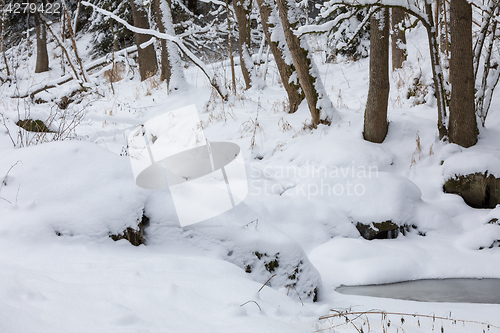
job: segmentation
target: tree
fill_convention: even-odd
[[[407,57],[406,48],[406,37],[405,32],[400,25],[404,22],[405,14],[404,10],[400,8],[391,8],[391,20],[392,32],[391,36],[392,52],[392,69],[394,70],[402,67],[404,60],[405,62]]]
[[[172,42],[161,38],[161,79],[167,81],[167,86],[171,89],[176,90],[184,80],[184,75],[178,47]],[[168,34],[174,36],[175,32],[172,21],[171,8],[171,0],[153,0],[153,8],[156,24],[159,32]]]
[[[7,76],[10,76],[10,72],[6,55],[5,48],[4,38],[4,34],[5,26],[4,28],[5,14],[5,10],[4,12],[5,4],[5,0],[2,0],[2,7],[0,25],[0,46],[3,58],[6,68],[6,72]]]
[[[370,15],[379,8],[400,8],[410,15],[418,19],[426,29],[428,38],[430,58],[434,84],[435,94],[437,102],[438,116],[437,125],[440,139],[446,139],[448,134],[447,129],[447,118],[445,94],[445,89],[443,77],[443,73],[440,61],[439,45],[437,40],[432,7],[432,2],[426,1],[418,4],[423,4],[423,9],[414,2],[410,1],[406,1],[396,2],[392,0],[365,0],[361,2],[357,0],[331,0],[326,2],[322,10],[322,16],[326,16],[335,11],[341,8],[355,8],[359,10],[370,8]],[[326,24],[319,26],[310,26],[305,29],[309,33],[315,33],[331,31],[335,26],[345,18],[341,16]],[[363,21],[355,31],[361,31],[362,27],[367,22]]]
[[[46,31],[45,26],[40,20],[38,15],[35,15],[36,36],[37,48],[37,56],[36,60],[35,73],[39,73],[44,72],[49,70],[49,62],[47,50],[47,46]],[[37,4],[36,0],[31,3]]]
[[[150,40],[151,37],[145,34],[135,33],[135,37],[138,50],[138,60],[140,76],[142,81],[157,73],[158,68],[155,49],[153,44],[149,45],[143,49],[140,45]],[[142,0],[130,0],[134,25],[139,28],[149,29],[149,25],[148,16]]]
[[[478,131],[475,111],[474,94],[475,83],[474,80],[473,52],[472,47],[472,6],[465,0],[454,0],[450,2],[450,30],[451,40],[450,77],[451,89],[450,112],[449,135],[450,141],[464,147],[469,147],[475,145],[478,139]]]
[[[370,25],[370,63],[369,86],[368,98],[364,118],[364,128],[363,135],[365,140],[377,143],[383,143],[388,131],[387,112],[389,89],[389,20],[388,9],[381,9],[380,11],[372,15]]]
[[[160,76],[161,80],[166,80],[169,84],[171,75],[171,68],[168,57],[167,41],[164,39],[160,39],[161,51],[161,72]],[[152,3],[153,12],[155,19],[156,26],[159,32],[165,33],[165,26],[163,22],[164,19],[163,14],[160,8],[160,4],[162,0],[153,0]]]
[[[297,111],[299,105],[305,97],[303,91],[301,90],[296,71],[290,56],[286,57],[285,55],[289,55],[289,51],[284,39],[283,31],[275,6],[271,0],[257,0],[261,16],[262,25],[265,37],[273,55],[284,87],[287,93],[289,104],[289,113],[293,113]],[[278,36],[274,41],[272,36]]]
[[[251,74],[253,71],[253,61],[250,55],[250,25],[249,23],[251,7],[251,1],[247,0],[233,0],[233,4],[234,10],[238,25],[239,41],[240,65],[245,83],[246,90],[252,86]]]
[[[277,6],[283,29],[286,42],[298,76],[301,87],[304,92],[312,118],[312,125],[315,129],[319,123],[329,123],[328,115],[322,113],[328,108],[333,108],[329,99],[325,91],[312,56],[309,50],[309,47],[305,37],[299,38],[294,32],[299,26],[299,16],[297,12],[296,3],[292,0],[277,0]]]
[[[141,34],[154,36],[158,38],[164,39],[171,41],[181,49],[185,56],[191,60],[203,73],[207,78],[212,86],[225,102],[228,97],[225,87],[221,85],[220,78],[212,73],[198,57],[187,48],[179,37],[170,35],[151,29],[140,28],[132,25],[118,16],[93,4],[84,1],[82,5],[93,8],[94,10],[115,20],[136,34]]]
[[[83,10],[90,18],[90,26],[88,30],[93,34],[92,43],[92,51],[94,56],[98,56],[100,57],[108,54],[114,50],[117,51],[132,45],[135,38],[133,32],[119,24],[115,24],[114,21],[107,16],[104,16],[95,11],[92,11],[85,6]],[[94,4],[115,14],[118,15],[129,23],[133,25],[132,11],[129,1],[117,2],[110,0],[95,0]],[[112,34],[109,33],[112,25]]]

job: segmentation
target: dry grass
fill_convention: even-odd
[[[448,316],[436,316],[435,314],[421,315],[416,313],[388,312],[379,310],[357,311],[353,311],[349,308],[340,310],[330,309],[331,314],[320,317],[314,325],[315,332],[325,332],[337,329],[352,327],[359,333],[366,332],[405,332],[405,329],[418,329],[419,332],[439,332],[444,333],[450,330],[454,332],[460,331],[465,332],[500,332],[500,327],[486,322],[453,318],[450,312]]]
[[[283,112],[288,113],[288,111],[290,108],[290,104],[288,98],[286,98],[283,101],[279,100],[275,101],[272,106],[272,109],[274,113],[281,113]]]
[[[124,76],[126,68],[124,64],[120,62],[114,64],[114,66],[110,69],[104,72],[104,77],[108,83],[112,83],[120,81],[124,78]]]
[[[256,138],[259,133],[262,142],[263,130],[263,129],[259,121],[257,116],[255,119],[251,118],[243,123],[242,126],[241,124],[242,129],[240,134],[242,138],[244,136],[247,134],[251,134],[250,148],[253,150],[253,149],[256,145]]]
[[[282,151],[282,149],[286,144],[285,142],[279,141],[278,141],[276,146],[272,153],[273,156],[276,152],[281,151]]]
[[[284,132],[288,131],[289,130],[293,129],[293,128],[289,122],[285,119],[282,117],[281,117],[278,122],[278,125],[280,129]]]
[[[150,96],[152,93],[152,91],[157,90],[160,88],[163,81],[161,80],[159,76],[155,75],[157,76],[152,76],[148,78],[144,81],[146,90],[146,96]]]
[[[337,109],[340,109],[347,108],[347,106],[344,102],[343,100],[342,93],[341,89],[339,89],[337,99]]]
[[[416,141],[416,148],[411,158],[410,168],[418,163],[421,159],[423,157],[421,144],[420,139],[419,133],[417,130],[415,139]],[[431,153],[432,151],[432,145],[430,151]]]

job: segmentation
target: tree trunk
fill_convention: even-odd
[[[245,83],[246,90],[250,88],[252,84],[251,79],[251,74],[253,71],[253,61],[250,55],[249,48],[250,50],[250,30],[249,17],[251,9],[251,4],[246,4],[247,0],[233,0],[233,5],[236,18],[238,23],[239,41],[240,65]]]
[[[5,4],[5,0],[2,0],[2,6],[0,28],[0,46],[3,58],[6,68],[6,72],[7,76],[10,76],[10,72],[7,59],[5,50],[4,35],[4,31],[5,11],[4,12]]]
[[[450,24],[451,46],[450,73],[450,81],[452,87],[450,105],[450,114],[449,135],[450,141],[464,147],[469,147],[475,145],[478,139],[478,130],[475,112],[474,98],[475,90],[472,42],[472,6],[465,0],[454,0],[450,2]]]
[[[299,22],[298,18],[294,16],[293,10],[295,5],[294,0],[277,0],[276,2],[284,33],[285,39],[297,73],[301,87],[305,95],[312,118],[312,125],[315,129],[322,121],[328,123],[328,119],[321,119],[322,110],[327,107],[331,107],[331,103],[328,98],[324,89],[316,67],[313,61],[312,56],[309,52],[307,42],[305,39],[300,40],[294,33],[294,29],[298,26]],[[294,19],[291,23],[289,19]],[[321,103],[322,99],[324,103]]]
[[[138,50],[138,60],[140,76],[142,81],[157,73],[158,68],[155,49],[153,43],[144,49],[140,47],[141,44],[148,41],[151,37],[147,35],[135,33],[135,38]],[[130,0],[134,25],[139,28],[149,29],[149,23],[147,13],[143,5],[143,0]]]
[[[165,70],[165,77],[169,90],[177,90],[185,83],[184,70],[180,55],[179,48],[172,41],[166,40],[162,40],[165,44],[162,43],[162,76]],[[175,31],[172,20],[171,7],[171,0],[154,0],[157,6],[158,14],[160,14],[155,16],[160,20],[160,24],[158,26],[160,32],[164,32],[172,36],[175,36]],[[167,59],[164,58],[166,55]]]
[[[406,47],[406,38],[404,30],[401,29],[400,24],[404,22],[405,14],[403,8],[391,8],[392,14],[391,20],[392,26],[392,38],[391,42],[392,46],[392,70],[402,68],[403,62],[406,61],[407,56]]]
[[[161,49],[161,72],[160,77],[162,81],[166,80],[168,85],[170,81],[171,75],[171,67],[169,62],[167,45],[167,41],[164,39],[160,39]],[[158,31],[165,34],[165,27],[163,23],[163,14],[160,8],[160,2],[163,0],[152,0],[152,7],[155,19],[155,21]]]
[[[225,0],[226,16],[227,25],[228,29],[228,39],[229,53],[231,69],[232,85],[231,84],[232,88],[234,94],[236,94],[236,88],[235,67],[233,54],[233,50],[232,35],[231,31],[230,12],[229,7],[228,0]]]
[[[300,87],[293,62],[289,59],[286,61],[283,53],[288,54],[289,52],[286,45],[280,45],[278,41],[273,41],[271,37],[272,34],[279,34],[283,36],[280,40],[284,40],[283,31],[281,25],[275,26],[274,22],[278,22],[279,18],[274,5],[272,1],[268,0],[257,0],[258,5],[260,10],[262,25],[267,42],[273,54],[278,70],[289,100],[289,113],[293,113],[297,111],[299,105],[305,97],[303,92]],[[294,79],[290,80],[295,72]],[[273,20],[269,20],[272,16]]]
[[[365,112],[364,123],[364,139],[376,143],[383,143],[388,131],[387,112],[389,89],[389,18],[387,9],[383,9],[372,15],[370,25],[370,63],[369,86],[368,98]]]
[[[187,3],[187,8],[195,15],[197,15],[197,1],[195,0],[188,0]]]
[[[35,15],[36,34],[37,50],[37,55],[36,62],[35,73],[39,73],[44,72],[49,70],[49,62],[47,50],[46,32],[45,25],[39,20],[38,15]],[[36,4],[36,1],[32,2]]]
[[[448,135],[447,124],[447,118],[445,96],[444,92],[445,92],[443,76],[443,72],[440,59],[439,46],[437,39],[433,16],[432,3],[425,2],[425,10],[428,19],[428,23],[426,23],[422,20],[427,32],[433,78],[438,111],[438,120],[437,124],[439,135],[439,139],[446,139]]]

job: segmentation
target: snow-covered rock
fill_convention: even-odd
[[[6,177],[0,193],[0,232],[23,234],[25,239],[48,238],[58,235],[63,236],[79,236],[108,239],[110,234],[120,234],[129,227],[135,229],[143,214],[143,209],[146,198],[146,192],[135,185],[128,158],[118,156],[95,144],[78,141],[66,141],[49,143],[15,150],[1,151],[0,175],[4,176],[12,168]]]

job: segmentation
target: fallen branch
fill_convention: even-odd
[[[43,84],[39,84],[31,87],[23,94],[15,95],[11,98],[24,98],[28,97],[34,98],[35,95],[45,90],[53,88],[73,80],[73,76],[67,74],[50,82]],[[104,64],[111,63],[107,55],[92,61],[84,65],[85,70],[89,71],[98,67]],[[133,53],[137,51],[137,47],[138,46],[134,45],[127,48],[121,50],[117,52],[115,52],[115,56],[121,56],[127,54]],[[150,40],[142,44],[141,43],[141,47],[146,47],[153,43],[157,39],[153,37]]]

